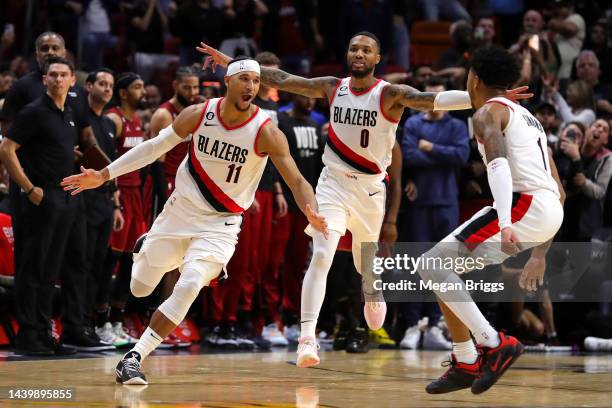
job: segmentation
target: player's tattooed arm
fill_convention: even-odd
[[[391,110],[399,107],[403,108],[408,107],[416,110],[427,111],[434,111],[434,103],[437,93],[433,92],[422,92],[414,88],[407,85],[390,85],[385,88],[384,93],[385,105],[389,106]]]
[[[319,231],[327,238],[328,234],[327,223],[323,217],[317,213],[318,207],[313,188],[300,172],[290,153],[287,138],[281,130],[274,124],[270,122],[261,129],[261,136],[256,140],[255,151],[259,154],[268,154],[274,165],[291,191],[297,204],[300,209],[306,216],[310,224],[315,230]]]
[[[496,104],[488,104],[479,109],[473,116],[473,123],[475,135],[480,142],[484,144],[487,162],[491,162],[496,158],[506,158],[506,151],[503,133],[503,130],[507,123],[509,118],[508,108],[502,105]]]
[[[290,74],[284,71],[279,69],[261,66],[261,81],[265,84],[284,91],[314,98],[328,98],[336,87],[340,79],[333,77],[319,77],[310,79]]]

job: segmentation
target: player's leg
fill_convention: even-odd
[[[146,378],[140,370],[141,363],[148,355],[158,347],[166,336],[172,332],[185,317],[191,305],[198,295],[203,287],[207,285],[221,273],[223,265],[219,263],[201,260],[192,260],[183,265],[180,277],[170,297],[164,301],[154,313],[148,326],[134,347],[122,359],[118,364],[116,370],[116,382],[124,384],[147,384]],[[138,288],[143,290],[142,295],[145,288],[151,288],[150,284],[140,281],[136,281],[140,284],[144,284]]]

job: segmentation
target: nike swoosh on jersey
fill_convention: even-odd
[[[379,193],[381,191],[377,191],[373,193],[368,193],[370,197],[375,195]]]

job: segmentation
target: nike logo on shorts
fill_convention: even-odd
[[[231,223],[225,222],[225,225],[228,226],[237,225],[235,223]]]
[[[368,193],[370,197],[371,197],[379,193],[381,191],[377,191],[373,193]]]

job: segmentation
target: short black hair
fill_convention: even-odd
[[[280,66],[281,62],[277,55],[273,53],[268,51],[258,53],[255,57],[255,60],[261,65],[275,65]]]
[[[379,52],[381,49],[381,43],[379,39],[376,35],[371,32],[367,31],[361,31],[350,37],[349,43],[354,38],[358,36],[365,36],[370,38],[374,40],[376,42]]]
[[[71,73],[74,74],[74,70],[75,70],[74,64],[67,59],[63,57],[55,56],[51,56],[53,57],[48,58],[44,66],[43,71],[44,74],[47,74],[50,66],[53,64],[62,64],[68,66]]]
[[[477,49],[472,56],[471,67],[477,76],[489,87],[506,89],[517,81],[520,76],[520,70],[517,59],[503,48],[493,46],[490,46]]]
[[[177,69],[175,76],[176,81],[180,81],[187,77],[195,77],[199,79],[199,74],[196,70],[196,69],[190,66],[182,66]]]
[[[37,51],[41,44],[40,44],[43,38],[48,36],[51,37],[55,37],[59,39],[64,47],[65,47],[65,41],[63,37],[63,36],[56,32],[51,31],[47,31],[42,33],[36,38],[35,43],[35,49],[36,47]]]
[[[102,67],[90,72],[86,78],[86,83],[90,83],[92,84],[96,82],[97,81],[97,77],[99,73],[107,73],[111,75],[111,76],[115,76],[114,75],[113,71],[108,68]]]
[[[444,86],[445,89],[448,89],[448,81],[446,78],[439,76],[432,76],[427,80],[426,85],[427,86],[431,87],[440,86]]]

